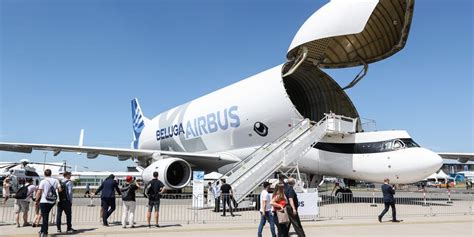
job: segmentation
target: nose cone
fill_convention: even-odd
[[[429,155],[427,163],[428,169],[430,169],[434,172],[433,173],[439,170],[441,167],[443,163],[443,159],[437,153],[430,151],[431,154]]]
[[[412,148],[408,149],[403,149],[398,152],[399,156],[398,157],[400,162],[398,163],[399,169],[390,169],[389,172],[392,171],[396,179],[390,180],[394,183],[411,183],[416,182],[425,178],[431,175],[439,170],[443,163],[443,159],[437,154],[427,149],[423,148]],[[398,165],[394,161],[394,166]],[[386,176],[389,174],[384,174]]]

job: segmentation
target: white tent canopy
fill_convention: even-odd
[[[434,173],[425,179],[426,180],[435,180],[437,182],[440,180],[438,179],[446,180],[450,177],[443,171],[441,169],[438,173]]]
[[[450,177],[442,170],[440,170],[436,176],[437,179],[446,179]]]

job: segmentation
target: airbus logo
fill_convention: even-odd
[[[202,136],[202,135],[214,133],[221,130],[223,131],[232,128],[236,128],[240,126],[240,118],[237,113],[238,109],[238,106],[232,106],[221,111],[212,112],[212,113],[189,120],[184,123],[183,122],[162,128],[159,128],[156,132],[156,140],[158,141],[170,138],[174,136],[185,135],[186,139],[189,139]]]

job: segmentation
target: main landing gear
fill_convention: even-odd
[[[343,179],[339,179],[335,184],[335,185],[331,193],[331,197],[334,192],[334,197],[335,197],[337,201],[346,202],[351,202],[353,198],[353,194],[350,188],[351,184],[352,186],[356,185],[354,180]]]

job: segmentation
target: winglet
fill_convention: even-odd
[[[78,146],[83,146],[84,133],[84,129],[81,129],[80,132],[79,142]]]
[[[79,142],[78,146],[81,147],[83,146],[84,134],[84,129],[81,129],[80,132]],[[83,153],[79,152],[76,154],[80,155]]]

